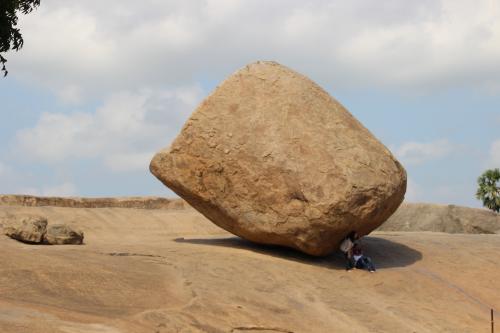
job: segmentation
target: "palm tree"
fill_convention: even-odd
[[[484,206],[496,212],[500,212],[500,169],[497,168],[495,169],[486,170],[478,179],[478,189],[476,193],[477,199],[482,200]]]

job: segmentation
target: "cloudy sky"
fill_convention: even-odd
[[[258,60],[275,60],[310,77],[342,103],[400,159],[409,174],[408,201],[481,206],[474,196],[477,178],[486,168],[500,167],[500,2],[496,0],[425,0],[421,1],[367,0],[338,1],[314,0],[217,0],[161,1],[42,0],[41,6],[33,13],[19,19],[26,45],[19,53],[7,53],[9,76],[0,80],[0,193],[23,193],[45,195],[116,196],[134,195],[173,195],[148,173],[148,164],[154,152],[169,144],[197,104],[227,76],[246,64]]]

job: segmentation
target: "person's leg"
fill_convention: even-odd
[[[358,269],[364,269],[366,268],[364,260],[364,257],[359,258],[356,262],[355,265],[355,267]]]
[[[374,272],[376,270],[371,260],[372,259],[368,257],[364,257],[365,259],[365,265],[367,269],[371,272]]]
[[[365,269],[372,272],[373,271],[375,271],[375,268],[372,263],[370,258],[365,256],[362,256],[361,258],[357,260],[356,264],[356,268],[359,269]]]
[[[351,257],[350,259],[348,253],[344,253],[345,258],[346,262],[346,270],[348,270],[348,271],[352,269],[353,269],[354,265]]]

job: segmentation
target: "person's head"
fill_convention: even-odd
[[[355,240],[359,239],[359,237],[356,231],[351,231],[348,236],[349,239],[354,242]]]

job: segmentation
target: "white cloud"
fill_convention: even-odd
[[[500,56],[500,4],[494,0],[446,0],[402,1],[382,0],[375,3],[368,0],[341,1],[263,0],[244,0],[142,1],[122,0],[118,9],[115,2],[93,0],[81,1],[46,0],[34,13],[22,17],[20,22],[25,40],[25,49],[9,58],[11,74],[45,85],[65,99],[73,100],[94,94],[105,96],[116,90],[134,90],[145,85],[182,84],[204,77],[220,79],[248,62],[263,59],[276,60],[307,74],[323,84],[334,86],[370,84],[396,86],[407,85],[430,89],[436,86],[463,85],[485,87],[500,86],[500,68],[497,60]],[[72,86],[78,86],[79,91],[66,90]]]
[[[71,115],[52,113],[43,113],[40,118],[37,124],[34,128],[20,130],[17,134],[17,145],[18,151],[29,159],[40,160],[43,162],[58,161],[69,156],[77,156],[84,157],[91,153],[94,147],[88,140],[94,138],[86,136],[94,124],[92,115],[85,113],[75,113]]]
[[[139,170],[146,172],[148,171],[150,162],[153,156],[154,156],[154,152],[147,152],[143,153],[114,154],[104,157],[104,163],[110,170],[119,172],[123,172]]]
[[[0,162],[0,194],[5,193],[6,193],[11,190],[11,184],[17,180],[17,174],[13,171],[15,171],[11,166],[6,164],[1,161]]]
[[[16,184],[23,180],[19,176],[15,169],[8,165],[0,161],[0,194],[4,194],[15,193]],[[29,177],[25,177],[25,179],[27,178]]]
[[[18,187],[14,193],[19,194],[39,196],[77,196],[77,189],[75,185],[70,182],[64,182],[64,183],[52,186],[46,186],[41,188],[31,187],[30,186],[26,187]]]
[[[55,196],[73,196],[77,194],[76,186],[70,182],[63,182],[62,184],[54,185],[43,185],[39,187],[29,185],[25,185],[35,180],[30,174],[26,174],[0,161],[0,194],[23,194],[32,195]]]
[[[100,159],[113,170],[125,171],[134,170],[142,167],[147,156],[151,157],[153,152],[167,145],[177,134],[187,118],[201,99],[201,91],[197,86],[167,90],[143,90],[138,93],[125,92],[113,94],[93,113],[76,112],[71,114],[51,113],[43,113],[35,127],[21,130],[17,133],[14,151],[27,159],[48,163],[57,163],[76,159],[95,158]]]
[[[64,104],[61,109],[68,110],[68,105],[101,105],[93,112],[83,112],[75,106],[73,112],[44,112],[33,127],[18,131],[12,157],[24,156],[34,162],[43,162],[60,167],[61,179],[75,182],[65,173],[64,163],[83,160],[91,165],[96,160],[114,172],[129,172],[143,168],[150,153],[168,144],[202,97],[201,89],[190,86],[194,82],[214,84],[246,63],[260,59],[276,60],[309,76],[328,89],[354,87],[361,91],[365,88],[402,89],[407,96],[423,89],[444,91],[450,87],[488,89],[494,94],[500,86],[500,5],[496,0],[424,0],[420,1],[366,0],[341,1],[265,0],[120,1],[119,7],[114,1],[44,0],[36,12],[21,16],[20,26],[26,43],[21,52],[8,54],[10,80],[19,80],[48,89]],[[448,156],[458,148],[444,139],[432,142],[407,142],[393,150],[405,164],[417,164]],[[25,184],[42,184],[34,190],[44,194],[44,184],[36,172],[28,180],[23,173],[14,181],[4,173],[1,186],[10,190]],[[433,195],[423,178],[414,178],[419,184],[409,182],[407,199],[418,200],[424,187],[427,195]],[[492,144],[490,161],[498,163],[497,145]],[[11,173],[22,171],[13,163]]]
[[[413,179],[409,178],[408,177],[407,184],[407,190],[405,196],[405,201],[408,202],[417,202],[422,200],[423,196],[423,194],[421,186],[416,183]]]
[[[7,170],[7,166],[5,166],[1,161],[0,164],[0,177],[2,177],[5,173],[6,175]]]
[[[377,73],[381,82],[409,84],[417,83],[436,84],[451,83],[460,84],[477,82],[485,86],[491,84],[491,80],[499,82],[499,70],[495,63],[500,54],[500,7],[496,1],[485,0],[477,2],[445,0],[436,3],[440,5],[421,7],[427,13],[415,21],[411,20],[394,25],[364,26],[361,32],[352,38],[340,52],[347,65],[355,63],[370,76]]]
[[[67,86],[62,88],[56,91],[55,92],[60,101],[66,104],[75,105],[80,103],[83,99],[82,92],[80,87],[76,85],[69,85]]]
[[[450,204],[474,207],[481,207],[475,196],[475,183],[472,181],[462,183],[458,182],[447,182],[437,183],[434,181],[429,182],[428,177],[422,175],[417,184],[414,179],[410,178],[408,180],[407,191],[405,197],[405,202],[428,202],[442,204]]]
[[[441,184],[434,186],[428,190],[428,200],[432,202],[444,204],[452,204],[473,207],[480,207],[480,202],[475,197],[476,188],[474,182],[470,182],[465,184]]]
[[[19,187],[13,192],[11,193],[16,194],[31,195],[36,196],[40,196],[42,195],[40,189],[33,187],[28,186],[26,187]]]
[[[490,149],[490,155],[488,163],[488,165],[492,167],[493,168],[500,168],[500,139],[498,139],[492,143]]]
[[[455,148],[447,139],[437,140],[438,141],[424,143],[422,142],[409,142],[403,143],[400,147],[395,150],[395,155],[404,162],[402,164],[413,165],[417,165],[425,162],[431,160],[442,158],[448,155],[454,151]]]
[[[74,196],[77,194],[77,190],[75,185],[69,182],[65,182],[65,183],[58,185],[50,187],[47,187],[42,190],[42,195],[47,196]]]

